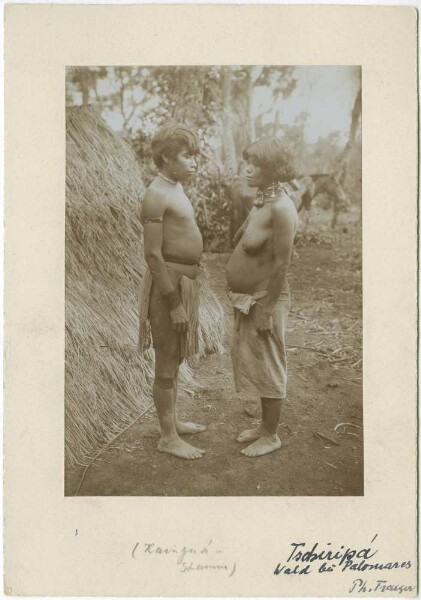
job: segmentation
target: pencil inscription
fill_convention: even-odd
[[[200,572],[201,571],[225,573],[228,577],[232,577],[236,570],[236,562],[227,560],[223,558],[223,550],[215,545],[213,540],[209,540],[206,544],[199,546],[174,545],[168,546],[158,544],[154,542],[136,542],[132,550],[131,555],[134,560],[139,560],[146,556],[150,557],[152,556],[162,559],[166,557],[171,557],[175,559],[174,563],[178,570],[182,573]]]

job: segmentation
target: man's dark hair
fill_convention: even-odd
[[[197,138],[193,132],[187,128],[177,123],[171,122],[165,125],[157,131],[152,140],[151,145],[153,159],[158,168],[162,168],[164,155],[168,158],[173,158],[182,150],[187,149],[193,156],[199,153],[199,144]]]
[[[277,137],[272,137],[259,140],[253,143],[244,150],[243,155],[244,159],[251,162],[256,166],[260,167],[264,173],[274,181],[286,182],[294,179],[296,175],[293,158],[291,153],[287,146]]]

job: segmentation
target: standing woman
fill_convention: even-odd
[[[234,338],[232,357],[236,389],[257,394],[261,398],[262,420],[260,427],[243,431],[237,438],[239,442],[253,442],[240,452],[249,457],[256,457],[275,451],[282,446],[277,431],[280,419],[282,400],[286,398],[287,366],[285,335],[290,304],[290,293],[287,277],[298,221],[297,212],[293,201],[287,194],[283,184],[295,178],[291,152],[277,137],[256,141],[244,151],[244,157],[247,162],[247,182],[249,186],[258,188],[257,196],[249,216],[234,238],[235,248],[227,266],[227,279],[234,311]]]

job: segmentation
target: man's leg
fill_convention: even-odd
[[[206,426],[197,423],[191,422],[184,422],[179,420],[177,414],[177,401],[178,383],[179,367],[177,367],[176,373],[174,379],[174,408],[175,426],[178,434],[190,434],[202,432],[206,430]]]
[[[153,396],[160,426],[161,436],[158,446],[159,451],[168,453],[181,458],[188,459],[201,458],[205,451],[187,444],[179,437],[175,424],[175,388],[174,384],[177,371],[180,363],[179,336],[172,328],[171,318],[165,302],[153,285],[151,293],[149,309],[149,316],[155,353],[155,379],[153,387]]]
[[[262,411],[264,410],[265,417],[262,423],[260,435],[254,443],[241,451],[245,456],[252,457],[261,456],[277,450],[281,447],[281,441],[278,435],[277,430],[279,424],[281,411],[281,398],[261,398],[262,406]]]
[[[161,436],[158,446],[159,452],[166,452],[175,456],[186,459],[192,459],[201,458],[205,451],[192,446],[181,439],[176,429],[175,420],[175,403],[174,374],[177,368],[178,362],[166,352],[161,352],[155,348],[156,370],[155,379],[153,389],[153,395],[160,426]]]

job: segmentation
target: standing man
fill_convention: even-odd
[[[240,452],[249,457],[260,456],[279,449],[282,444],[277,432],[280,418],[282,400],[286,397],[287,369],[285,335],[288,314],[290,306],[290,294],[287,277],[298,220],[295,204],[285,191],[282,183],[295,178],[292,158],[286,147],[275,137],[255,142],[245,150],[244,157],[247,162],[247,182],[249,186],[258,188],[257,198],[247,219],[234,237],[236,246],[227,266],[227,279],[235,317],[235,327],[232,355],[235,380],[237,391],[250,391],[260,396],[262,411],[262,424],[257,428],[243,431],[237,438],[239,442],[253,442]]]
[[[147,190],[142,203],[141,218],[144,228],[144,245],[145,257],[148,268],[143,279],[140,302],[140,346],[142,350],[149,346],[149,332],[151,333],[155,354],[155,376],[153,388],[153,397],[159,421],[161,434],[158,450],[185,459],[200,459],[205,452],[181,440],[180,435],[204,431],[205,427],[195,423],[180,421],[177,416],[176,407],[177,383],[179,366],[184,359],[197,353],[198,333],[199,285],[197,278],[203,246],[202,237],[195,220],[193,208],[183,189],[182,182],[194,174],[197,166],[195,158],[199,150],[198,142],[194,134],[185,127],[172,123],[159,130],[152,140],[152,155],[159,172]]]

